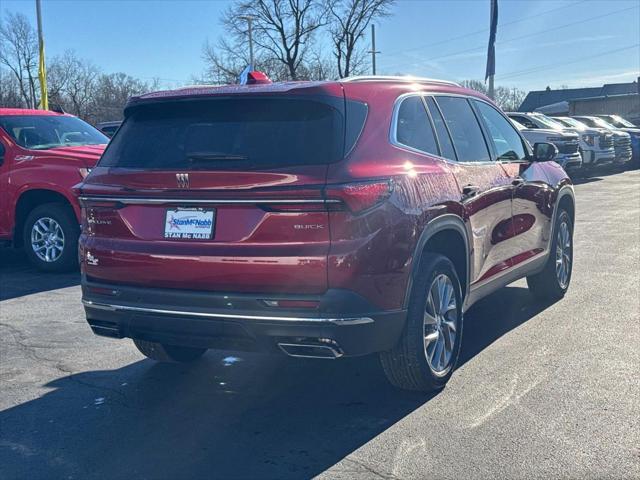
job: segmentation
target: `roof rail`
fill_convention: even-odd
[[[444,80],[421,77],[409,76],[394,76],[372,75],[367,76],[356,76],[343,78],[339,81],[346,82],[365,82],[369,81],[396,82],[400,81],[401,82],[425,83],[434,84],[447,85],[460,87],[461,85],[455,82]]]

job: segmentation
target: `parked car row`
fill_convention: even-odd
[[[559,116],[550,117],[540,113],[509,112],[508,115],[529,142],[547,141],[556,145],[559,151],[558,162],[571,174],[586,174],[594,168],[612,164],[622,167],[633,161],[638,162],[640,158],[640,129],[617,115],[563,117]]]

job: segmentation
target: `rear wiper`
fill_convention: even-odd
[[[248,156],[234,154],[214,152],[193,152],[187,154],[187,158],[193,161],[241,161],[248,160]]]

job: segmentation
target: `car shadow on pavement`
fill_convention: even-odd
[[[526,287],[510,286],[501,289],[475,304],[465,316],[462,348],[458,364],[459,368],[497,340],[512,330],[518,327],[549,307],[553,303],[549,302],[537,301]]]
[[[79,285],[80,281],[80,277],[79,272],[59,273],[46,273],[40,272],[30,265],[23,251],[11,248],[0,248],[0,301],[11,299],[35,293],[59,289],[72,286]]]
[[[589,177],[574,177],[573,176],[572,181],[574,185],[578,185],[590,183],[598,182],[603,180],[603,178],[599,176],[591,176]]]
[[[118,369],[89,371],[60,377],[44,386],[49,391],[38,398],[0,412],[0,473],[2,478],[151,478],[183,479],[197,478],[307,478],[320,474],[431,400],[435,396],[393,389],[386,381],[375,357],[344,359],[339,361],[299,360],[276,356],[209,352],[203,359],[189,366],[158,364],[148,360],[139,361]],[[525,288],[509,287],[476,304],[467,317],[463,342],[462,365],[506,333],[535,316],[544,306],[531,306],[531,296]],[[61,372],[69,371],[63,358],[53,365]],[[354,469],[364,472],[354,459]]]

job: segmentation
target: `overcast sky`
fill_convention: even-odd
[[[499,0],[500,15],[497,38],[496,83],[528,90],[565,85],[573,87],[634,80],[640,73],[640,0]],[[73,48],[81,57],[90,59],[106,72],[122,71],[144,79],[158,77],[165,86],[184,84],[204,70],[201,56],[202,44],[208,38],[214,41],[222,32],[218,19],[229,1],[146,0],[42,0],[47,55],[54,55]],[[394,15],[377,23],[378,74],[410,74],[455,80],[482,79],[484,74],[490,0],[400,0],[394,8]],[[0,16],[11,10],[24,13],[35,21],[35,0],[1,0]]]

